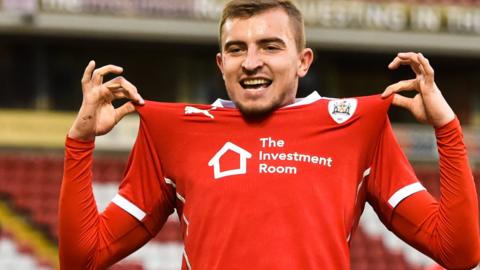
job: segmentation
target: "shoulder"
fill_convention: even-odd
[[[393,96],[385,98],[382,98],[381,95],[373,95],[369,96],[366,96],[358,97],[359,108],[359,113],[370,115],[372,114],[385,115],[386,115],[393,99]]]
[[[327,103],[328,111],[332,119],[339,123],[355,122],[360,123],[370,122],[383,123],[387,117],[387,113],[393,97],[383,98],[379,95],[372,95],[370,96],[365,96],[342,98],[323,98],[323,101]]]
[[[200,110],[205,109],[209,109],[212,107],[211,105],[199,104],[175,103],[171,102],[161,102],[146,100],[144,105],[139,106],[138,104],[136,107],[137,112],[144,121],[150,118],[156,118],[175,117],[173,116],[179,117],[183,116],[186,112],[187,114],[191,108],[196,108]]]
[[[376,95],[362,96],[342,98],[332,98],[324,97],[323,99],[329,103],[329,106],[344,104],[356,107],[357,112],[362,113],[368,113],[373,111],[378,112],[387,112],[389,107],[391,104],[393,96],[385,98],[383,98],[378,94]]]
[[[211,105],[201,104],[177,103],[146,101],[143,106],[137,106],[136,110],[140,117],[141,122],[147,125],[160,125],[164,124],[173,125],[183,125],[194,122],[212,122],[219,114],[221,109]]]
[[[186,106],[184,105],[186,104],[180,103],[160,102],[148,100],[146,100],[144,105],[138,105],[136,106],[136,110],[139,114],[141,116],[146,116],[152,114],[154,114],[160,112],[172,112],[177,111]]]

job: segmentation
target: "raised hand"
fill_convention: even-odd
[[[406,52],[408,53],[399,53],[395,58],[387,67],[392,70],[396,69],[401,65],[409,65],[417,77],[413,79],[401,81],[388,86],[382,94],[384,98],[394,94],[394,98],[392,104],[405,108],[410,111],[419,122],[431,124],[435,127],[443,126],[455,118],[455,114],[442,95],[434,80],[434,71],[428,60],[420,53]],[[396,94],[403,91],[418,91],[414,98],[409,98]]]
[[[121,76],[116,77],[111,80],[104,83],[103,80],[104,76],[111,73],[116,74],[122,74],[123,68],[113,65],[108,65],[95,69],[95,61],[90,61],[84,72],[81,82],[82,86],[83,98],[82,105],[75,121],[69,132],[69,137],[86,141],[91,140],[96,136],[102,135],[107,133],[126,115],[136,110],[132,102],[139,104],[144,104],[143,98],[139,95],[135,86]],[[124,98],[130,99],[130,101],[117,108],[112,105],[112,101],[118,99]]]

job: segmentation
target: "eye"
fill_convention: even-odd
[[[231,46],[227,48],[226,51],[228,53],[234,54],[238,54],[242,52],[244,50],[241,47],[237,46]]]
[[[272,44],[268,44],[270,45],[266,45],[265,48],[266,51],[275,51],[280,50],[280,47],[276,45]]]

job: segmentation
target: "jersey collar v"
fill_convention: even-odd
[[[319,100],[321,97],[317,91],[314,91],[306,97],[302,98],[296,98],[295,102],[292,104],[288,105],[282,108],[294,107],[296,106],[310,104]],[[235,104],[230,100],[226,100],[222,99],[218,99],[210,105],[212,106],[222,108],[235,108]]]

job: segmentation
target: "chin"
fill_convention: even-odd
[[[236,106],[247,120],[261,120],[263,119],[269,115],[278,108],[279,108],[279,105],[273,104],[261,106],[245,106],[245,104],[237,103],[236,102]]]

